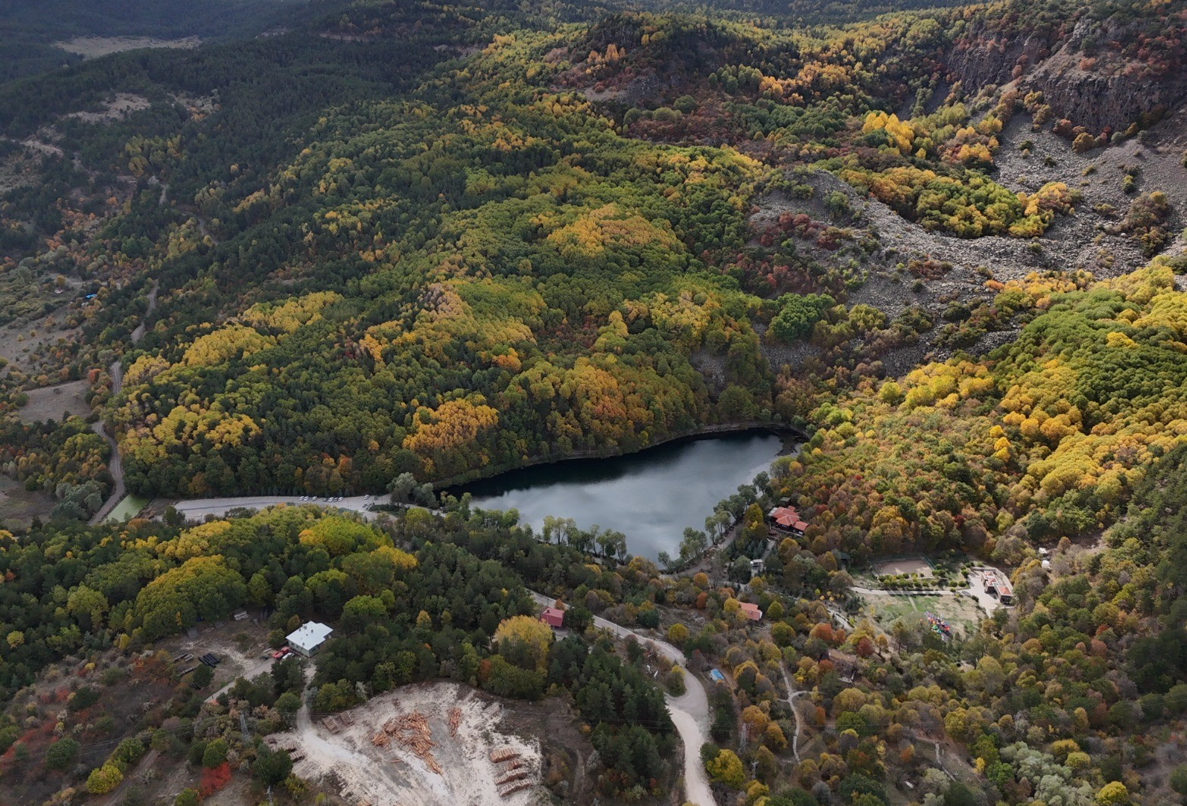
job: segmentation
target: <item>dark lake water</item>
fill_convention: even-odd
[[[545,515],[573,519],[579,528],[587,529],[594,525],[624,533],[630,553],[654,559],[663,550],[676,557],[685,527],[701,528],[717,503],[735,492],[740,485],[750,483],[758,473],[767,470],[782,448],[782,439],[768,432],[749,432],[711,437],[661,446],[630,455],[605,459],[575,460],[514,471],[464,487],[473,496],[472,505],[485,509],[518,510],[521,521],[540,532]]]

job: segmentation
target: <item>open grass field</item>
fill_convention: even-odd
[[[150,48],[164,48],[195,49],[202,43],[198,36],[175,39],[158,39],[150,37],[128,36],[114,36],[110,37],[90,36],[88,37],[76,37],[70,40],[54,43],[61,50],[81,56],[86,60],[128,50]]]
[[[46,519],[52,510],[54,503],[50,495],[43,491],[27,491],[22,484],[6,476],[0,475],[0,528],[9,527],[27,527],[35,517]]]
[[[862,597],[872,618],[884,629],[889,631],[895,622],[901,621],[918,623],[926,612],[932,612],[949,622],[955,632],[966,636],[972,634],[985,615],[976,602],[967,597],[948,594],[934,595],[894,595],[887,593],[867,593]]]

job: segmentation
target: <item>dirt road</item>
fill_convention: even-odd
[[[134,346],[140,341],[146,330],[146,324],[148,319],[156,308],[159,285],[158,281],[154,281],[153,285],[148,294],[148,306],[145,316],[133,331],[131,335],[131,340]]]
[[[108,444],[111,453],[108,463],[108,469],[113,478],[113,492],[91,519],[89,523],[93,525],[102,522],[110,513],[125,495],[126,491],[122,469],[122,463],[117,443],[107,430],[103,420],[99,420],[92,424],[92,430],[103,438]],[[109,368],[112,380],[112,396],[117,395],[122,388],[123,372],[121,363],[117,360],[112,363]]]
[[[685,801],[700,806],[717,806],[700,755],[700,748],[709,741],[709,706],[706,692],[700,680],[687,671],[686,658],[682,651],[667,642],[646,637],[631,629],[595,616],[594,623],[597,628],[607,630],[622,638],[634,637],[642,645],[653,649],[668,660],[682,668],[685,673],[686,692],[678,697],[665,694],[672,720],[684,744],[684,761]],[[551,606],[555,600],[532,591],[533,596],[541,606]]]
[[[207,702],[214,703],[221,694],[229,691],[240,677],[250,681],[258,675],[270,672],[276,660],[270,657],[234,675],[234,676],[228,683],[207,698]]]
[[[807,693],[803,691],[796,690],[781,661],[779,667],[783,677],[788,694],[784,701],[787,702],[794,716],[796,724],[796,728],[792,743],[793,753],[797,761],[800,761],[799,744],[799,740],[802,730],[802,717],[794,702],[796,697]]]
[[[113,492],[88,523],[93,525],[102,522],[126,495],[126,489],[118,445],[113,437],[108,431],[103,419],[92,424],[92,430],[100,436],[108,443],[111,453],[107,468],[113,479]],[[148,296],[148,308],[145,318],[132,333],[131,338],[133,344],[138,343],[145,331],[145,322],[156,306],[158,289],[158,284],[155,280]],[[112,399],[122,390],[123,372],[121,361],[117,360],[110,365],[109,370],[112,381]]]

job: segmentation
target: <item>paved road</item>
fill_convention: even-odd
[[[686,693],[678,697],[665,694],[672,720],[684,744],[684,761],[685,801],[700,806],[717,806],[700,755],[700,749],[708,741],[710,722],[707,695],[701,681],[687,670],[685,655],[679,649],[667,642],[644,636],[628,628],[595,616],[594,623],[596,627],[607,630],[622,638],[634,637],[641,645],[648,647],[678,666],[685,672]],[[532,591],[533,596],[541,606],[552,606],[555,600]]]
[[[305,503],[315,504],[328,508],[337,508],[360,513],[367,517],[374,517],[375,513],[371,512],[369,508],[373,504],[386,502],[379,496],[360,496],[344,497],[340,500],[328,501],[325,497],[309,496],[251,496],[186,500],[174,503],[175,509],[187,519],[202,520],[208,515],[223,517],[233,509],[242,508],[259,510],[276,504],[299,505]]]

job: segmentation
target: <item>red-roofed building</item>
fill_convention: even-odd
[[[544,622],[553,628],[561,628],[563,625],[564,611],[554,607],[547,607],[540,616],[540,620]]]
[[[799,535],[802,535],[807,526],[796,509],[793,507],[776,507],[770,511],[769,516],[776,528]]]
[[[756,604],[750,603],[740,603],[740,609],[750,621],[757,621],[761,620],[763,614]]]

